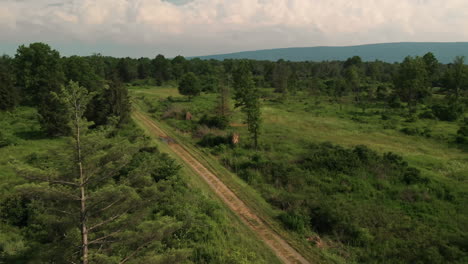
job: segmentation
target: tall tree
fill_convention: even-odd
[[[197,76],[192,72],[187,72],[189,73],[184,74],[181,79],[179,83],[178,89],[180,94],[185,95],[189,97],[189,101],[194,96],[195,96],[199,95],[201,91],[201,87],[200,82]]]
[[[422,58],[425,64],[427,73],[428,75],[428,80],[433,87],[439,78],[439,63],[436,57],[435,56],[432,52],[427,52]]]
[[[86,87],[90,91],[97,91],[102,89],[103,83],[103,78],[98,75],[92,65],[93,62],[92,58],[86,57],[72,56],[67,58],[63,58],[62,62],[64,74],[67,81],[71,80],[75,82],[78,82],[81,86]]]
[[[138,70],[137,68],[138,74],[138,78],[141,79],[146,79],[150,77],[151,77],[151,73],[153,72],[153,68],[151,62],[151,60],[147,58],[142,58],[138,59]]]
[[[358,68],[354,65],[348,66],[345,70],[344,74],[347,85],[354,95],[354,100],[357,105],[361,104],[363,99],[362,92],[361,81],[361,77]]]
[[[154,77],[158,86],[160,86],[166,81],[170,80],[171,78],[171,66],[170,61],[166,59],[163,55],[160,54],[155,57],[152,62],[154,70]]]
[[[230,108],[229,97],[230,97],[229,86],[225,84],[221,84],[219,88],[218,102],[217,105],[217,113],[222,117],[226,118],[229,116],[230,112]]]
[[[117,70],[120,80],[124,82],[130,82],[138,77],[138,71],[137,66],[132,59],[127,57],[128,58],[121,58],[118,62],[117,66]]]
[[[110,80],[107,86],[105,86],[103,91],[94,98],[91,103],[92,107],[88,107],[86,113],[86,117],[97,125],[105,125],[115,121],[119,127],[125,124],[130,120],[131,106],[128,90],[124,84],[118,79]]]
[[[429,85],[428,78],[428,74],[426,69],[426,65],[424,61],[420,56],[415,58],[408,56],[401,64],[397,75],[394,81],[396,91],[401,100],[408,103],[409,110],[414,111],[417,104],[419,103],[430,94],[428,87]]]
[[[91,97],[87,90],[76,83],[71,82],[58,97],[66,103],[72,129],[72,139],[69,146],[49,157],[61,162],[49,163],[38,162],[35,166],[22,165],[18,171],[33,182],[18,188],[37,202],[37,210],[41,215],[37,223],[52,225],[50,237],[49,246],[55,249],[51,253],[46,249],[44,253],[48,263],[126,263],[142,256],[138,263],[148,263],[148,256],[141,253],[147,253],[154,257],[158,241],[178,228],[178,224],[168,218],[151,217],[151,204],[155,202],[157,191],[155,175],[161,176],[156,169],[157,162],[153,159],[142,159],[143,143],[130,144],[125,138],[111,137],[106,130],[90,131],[86,128],[90,125],[82,116]],[[177,171],[171,164],[164,171],[169,174]]]
[[[13,110],[16,106],[18,102],[18,94],[17,90],[15,86],[14,76],[14,72],[11,58],[5,55],[0,57],[0,110]]]
[[[51,49],[49,45],[42,43],[32,43],[27,47],[23,45],[19,47],[15,56],[16,76],[17,85],[22,89],[22,97],[24,101],[29,104],[36,105],[40,103],[45,97],[49,97],[50,92],[58,92],[61,86],[64,82],[64,75],[61,64],[59,52]]]
[[[48,135],[54,136],[67,134],[69,131],[67,123],[67,118],[64,113],[65,106],[50,93],[58,93],[64,82],[64,75],[61,64],[60,55],[56,50],[52,50],[47,44],[39,43],[34,43],[27,46],[20,46],[15,57],[16,73],[17,84],[22,90],[21,97],[26,103],[38,107],[40,125]]]
[[[273,72],[272,79],[273,77],[273,84],[276,92],[282,93],[285,94],[288,92],[288,86],[290,79],[291,74],[291,70],[288,64],[282,60],[279,60],[275,65]]]
[[[259,147],[258,146],[258,140],[260,132],[261,124],[260,93],[258,89],[255,85],[253,78],[252,73],[247,62],[245,61],[241,61],[235,70],[233,76],[233,84],[235,92],[234,96],[236,101],[235,107],[240,107],[242,112],[246,115],[245,119],[247,124],[249,133],[250,133],[254,143],[255,148]]]
[[[187,72],[187,61],[184,57],[179,55],[180,56],[177,56],[171,61],[172,69],[173,74],[175,79],[178,80]]]
[[[455,96],[456,99],[458,100],[464,90],[468,89],[468,69],[465,63],[465,56],[457,56],[454,60],[450,67],[448,71],[448,84],[449,88]]]

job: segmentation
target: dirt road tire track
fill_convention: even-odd
[[[189,166],[204,180],[205,180],[212,189],[232,211],[236,213],[246,225],[250,227],[273,251],[283,263],[299,263],[303,264],[310,263],[274,231],[269,227],[233,192],[216,176],[204,166],[182,146],[176,143],[169,143],[170,149],[176,154]],[[138,111],[134,113],[135,118],[139,120],[154,134],[162,138],[168,138],[165,132],[159,128],[153,120]]]

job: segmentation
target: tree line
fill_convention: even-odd
[[[394,107],[407,107],[409,115],[415,114],[418,106],[434,94],[444,94],[444,102],[433,105],[431,111],[427,116],[434,116],[442,120],[452,121],[462,116],[466,105],[466,96],[468,89],[468,69],[463,56],[457,57],[449,64],[441,64],[431,52],[421,57],[406,57],[402,63],[388,63],[380,61],[364,62],[356,56],[343,61],[308,62],[237,60],[228,59],[223,61],[211,60],[189,59],[179,56],[169,59],[160,54],[153,58],[115,58],[98,55],[61,57],[58,51],[43,43],[34,43],[27,46],[20,46],[14,58],[5,55],[0,58],[0,109],[5,110],[12,109],[19,105],[29,105],[37,107],[40,121],[44,131],[49,135],[63,135],[69,133],[63,114],[64,106],[51,95],[71,80],[79,83],[94,95],[85,113],[85,117],[97,126],[105,124],[111,119],[120,124],[128,122],[130,109],[128,94],[125,83],[162,85],[169,82],[178,83],[180,93],[191,98],[203,92],[226,92],[226,87],[234,87],[236,91],[237,106],[241,106],[250,122],[250,128],[255,138],[259,131],[256,127],[260,119],[253,114],[260,111],[254,99],[259,96],[255,89],[271,87],[284,98],[299,91],[305,92],[313,96],[328,96],[341,106],[346,98],[352,98],[354,104],[364,111],[376,102],[382,102]],[[247,103],[251,97],[254,101]]]

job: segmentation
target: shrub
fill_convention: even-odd
[[[456,139],[457,143],[464,144],[468,144],[468,118],[465,118],[464,123],[464,124],[460,126],[459,130],[457,132],[457,137]]]
[[[223,130],[227,128],[229,124],[229,121],[227,117],[221,116],[213,116],[209,117],[208,115],[203,115],[199,122],[200,125],[205,125],[211,128],[218,128]]]
[[[436,117],[432,111],[433,110],[427,110],[423,112],[424,113],[419,114],[419,118],[424,119],[436,119]]]
[[[14,143],[12,139],[8,137],[1,131],[0,132],[0,148],[7,147],[5,146],[13,145]]]
[[[454,121],[458,119],[464,112],[464,108],[462,104],[454,103],[452,103],[447,105],[443,104],[439,104],[432,106],[432,111],[433,113],[439,120],[444,121]]]
[[[291,230],[298,232],[303,232],[306,228],[307,225],[309,221],[308,217],[292,212],[285,212],[279,215],[279,219],[283,224],[285,227]]]
[[[224,144],[230,144],[230,138],[227,136],[219,136],[211,134],[206,134],[197,144],[203,147],[213,147]]]

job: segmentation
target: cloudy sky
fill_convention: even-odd
[[[287,47],[324,46],[339,46],[374,43],[413,41],[468,41],[468,0],[22,0],[0,0],[0,52],[13,54],[18,44],[40,41],[48,43],[66,55],[75,54],[86,55],[98,52],[106,55],[139,57],[143,56],[154,57],[158,52],[170,57],[181,54],[185,56],[214,54],[250,50]]]

